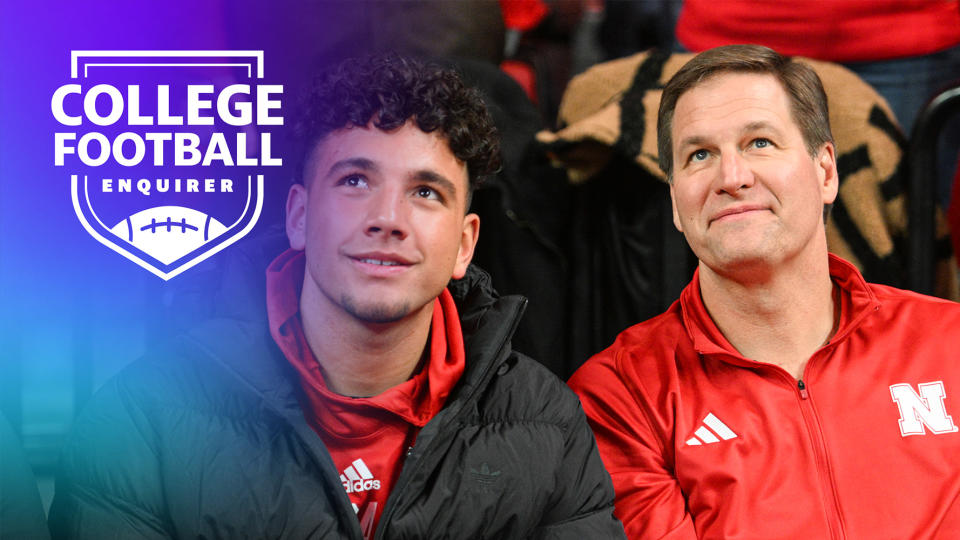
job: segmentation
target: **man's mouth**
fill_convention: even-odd
[[[414,262],[412,258],[397,253],[370,251],[346,255],[351,259],[357,263],[363,265],[369,269],[378,268],[400,270],[398,269],[412,266]]]
[[[769,211],[768,207],[761,205],[741,205],[743,206],[734,207],[723,210],[714,216],[709,220],[709,224],[712,224],[717,221],[723,220],[726,218],[734,218],[741,215],[759,211]]]
[[[373,264],[385,266],[399,266],[402,264],[396,261],[383,260],[368,258],[360,258],[359,261],[365,263],[369,264]]]

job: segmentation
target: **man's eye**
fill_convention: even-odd
[[[425,186],[421,186],[415,189],[416,196],[423,198],[436,200],[440,200],[439,194],[433,189],[429,187]]]
[[[768,139],[762,138],[758,138],[753,141],[754,146],[757,148],[765,148],[771,145],[771,143]]]
[[[351,174],[340,179],[337,183],[337,185],[345,185],[351,187],[363,188],[367,187],[367,181],[365,177],[361,175],[355,174]]]
[[[700,149],[693,152],[690,156],[690,161],[695,162],[701,161],[705,160],[708,156],[708,152],[704,149]]]

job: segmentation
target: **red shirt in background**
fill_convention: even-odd
[[[796,55],[837,62],[873,61],[926,55],[960,44],[960,2],[956,0],[794,0],[759,2],[755,0],[684,0],[676,31],[677,38],[689,51],[698,52],[722,45],[745,43],[765,45],[785,55]]]
[[[341,474],[340,479],[358,515],[366,539],[372,538],[386,501],[400,473],[406,451],[413,445],[418,432],[443,406],[447,397],[463,372],[465,357],[459,317],[452,297],[446,288],[435,301],[427,362],[408,380],[376,396],[361,398],[353,398],[336,394],[327,388],[319,365],[306,340],[299,312],[299,298],[305,272],[305,258],[302,251],[288,250],[273,261],[267,270],[267,305],[271,334],[285,356],[298,372],[304,393],[301,403],[307,421],[323,440]]]

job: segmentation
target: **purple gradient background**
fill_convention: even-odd
[[[69,78],[70,50],[217,50],[222,49],[265,50],[265,84],[285,84],[281,114],[288,120],[288,108],[302,79],[304,58],[297,55],[299,48],[283,34],[283,17],[269,18],[276,4],[264,2],[138,2],[113,0],[105,2],[7,2],[0,17],[0,272],[0,408],[22,432],[26,448],[45,446],[44,438],[61,436],[90,392],[127,363],[141,355],[156,333],[155,329],[181,275],[167,283],[100,244],[83,229],[71,206],[70,175],[76,168],[53,166],[54,131],[85,131],[90,127],[64,128],[54,120],[49,106],[55,88],[74,81]],[[279,219],[289,175],[281,168],[261,168],[268,188],[263,214],[252,235]],[[319,36],[324,35],[323,5],[312,10],[312,22],[301,23]],[[280,143],[287,126],[274,129],[274,153],[289,163]],[[214,256],[223,258],[234,246]],[[206,177],[200,169],[191,177]]]
[[[25,450],[41,480],[41,489],[47,502],[60,444],[77,411],[104,381],[177,329],[189,327],[191,305],[202,303],[221,278],[222,264],[240,248],[235,245],[166,282],[97,242],[83,227],[71,207],[70,174],[85,172],[72,166],[54,166],[54,132],[67,130],[54,120],[49,102],[58,86],[77,81],[70,79],[70,50],[264,50],[265,77],[259,83],[284,85],[282,114],[286,125],[273,128],[273,155],[284,159],[284,168],[257,167],[265,176],[263,212],[250,237],[280,223],[293,160],[284,144],[298,96],[320,68],[339,58],[390,48],[405,40],[417,43],[414,51],[470,57],[491,57],[502,51],[502,21],[496,0],[480,1],[478,11],[467,11],[463,4],[441,0],[430,3],[276,0],[174,0],[165,2],[40,0],[33,2],[6,2],[0,15],[0,410],[21,433]],[[121,87],[142,75],[146,89],[152,68],[131,68],[129,80],[117,81]],[[201,171],[175,176],[203,178],[216,175],[214,171]],[[440,26],[453,41],[435,40]],[[89,125],[68,129],[79,134],[91,130]]]

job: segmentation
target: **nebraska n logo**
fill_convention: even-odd
[[[912,386],[906,383],[896,384],[889,387],[893,401],[897,404],[900,414],[899,427],[902,436],[917,435],[925,435],[925,426],[935,434],[940,434],[957,432],[958,428],[946,411],[944,401],[946,396],[942,380],[918,384],[919,394],[915,392]]]

